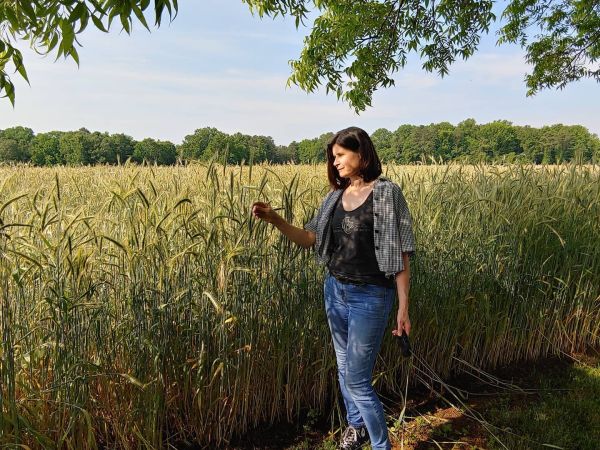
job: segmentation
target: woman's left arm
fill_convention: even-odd
[[[396,273],[395,278],[399,303],[397,318],[397,328],[392,331],[392,334],[400,336],[403,329],[405,330],[407,335],[409,335],[411,326],[409,316],[409,292],[410,274],[409,257],[407,252],[402,253],[404,268],[401,272]]]

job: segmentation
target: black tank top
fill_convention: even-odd
[[[374,284],[393,288],[395,284],[393,279],[386,278],[384,273],[379,268],[375,254],[373,224],[373,190],[366,199],[358,208],[351,211],[344,211],[341,195],[334,210],[332,223],[333,235],[333,249],[328,266],[329,270],[333,276],[361,283]]]

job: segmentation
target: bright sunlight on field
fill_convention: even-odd
[[[1,350],[0,445],[69,448],[163,448],[189,437],[216,446],[261,423],[295,419],[302,408],[330,412],[332,423],[339,423],[335,361],[322,305],[322,268],[317,267],[311,252],[295,246],[267,224],[251,219],[250,206],[256,200],[269,201],[298,226],[309,220],[327,189],[325,165],[232,167],[192,165],[183,167],[0,168],[0,315],[3,339]],[[484,368],[600,344],[600,252],[600,171],[597,166],[387,166],[387,175],[401,185],[413,217],[418,250],[411,264],[411,315],[413,348],[441,377],[466,370],[468,364]],[[399,394],[407,367],[387,333],[374,378],[380,391]]]

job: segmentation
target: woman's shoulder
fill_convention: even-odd
[[[378,183],[380,187],[379,194],[380,192],[387,203],[393,205],[395,208],[400,207],[405,203],[404,196],[401,186],[397,183],[389,179],[390,178],[380,177],[380,182]]]
[[[343,192],[343,190],[342,189],[338,189],[330,188],[328,192],[325,195],[322,200],[322,205],[326,205],[332,198],[336,198],[337,196]]]
[[[388,178],[383,176],[378,177],[378,182],[377,184],[379,185],[380,189],[382,188],[391,192],[401,190],[400,186],[395,182]]]
[[[330,188],[327,192],[324,197],[324,201],[325,200],[332,196],[335,192],[339,191],[339,189],[335,189],[332,187],[330,187]]]

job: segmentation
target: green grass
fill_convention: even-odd
[[[491,423],[502,428],[507,428],[521,437],[516,437],[506,433],[500,434],[505,445],[510,449],[523,449],[550,448],[539,444],[549,444],[567,449],[586,450],[598,450],[600,443],[600,362],[592,366],[578,364],[562,367],[550,374],[540,371],[534,372],[535,385],[541,390],[535,399],[524,399],[520,405],[501,399],[495,407],[489,409],[486,416]],[[496,442],[490,441],[490,450],[502,449]]]

